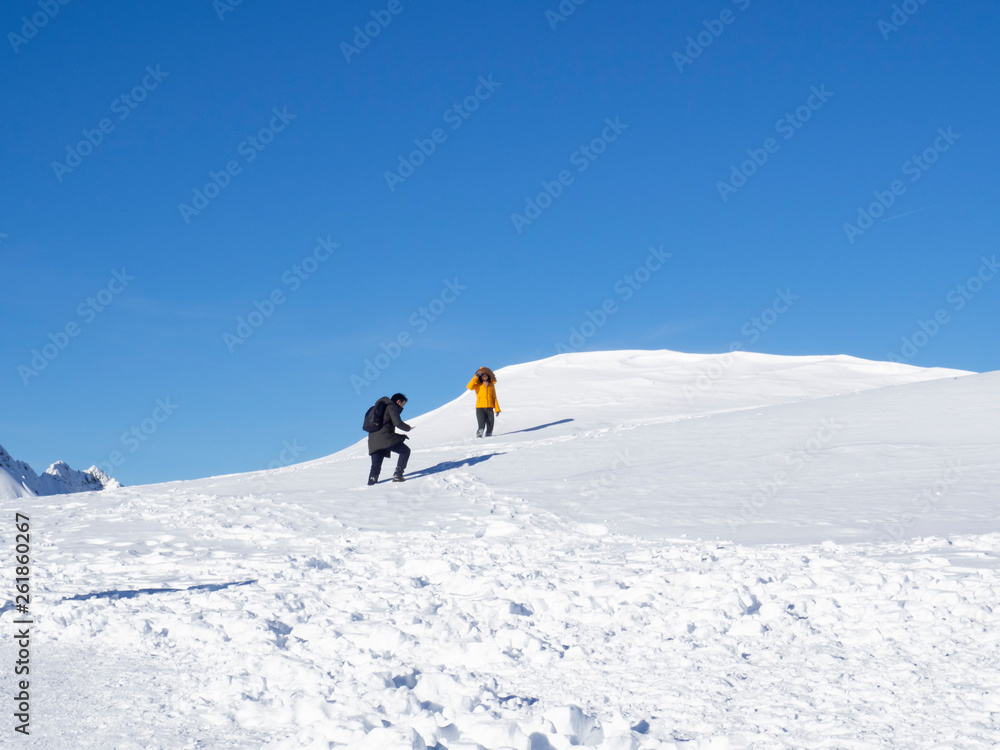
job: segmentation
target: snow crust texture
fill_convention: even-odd
[[[503,410],[493,442],[478,441],[468,398],[414,419],[410,482],[364,487],[368,460],[361,444],[324,459],[270,472],[2,504],[31,514],[37,560],[33,735],[23,746],[54,748],[325,748],[545,749],[986,748],[1000,746],[1000,520],[995,506],[998,428],[969,428],[969,403],[996,426],[996,378],[834,358],[806,360],[745,355],[690,401],[682,392],[716,359],[669,353],[607,353],[566,356],[497,371]],[[843,425],[744,523],[742,486],[768,480],[819,415]],[[963,467],[960,481],[933,486],[951,461]],[[912,504],[926,478],[931,480],[926,509]],[[923,432],[904,417],[914,409],[931,424]],[[13,659],[7,638],[0,659]],[[0,690],[14,689],[5,671]],[[931,523],[936,534],[913,533]]]

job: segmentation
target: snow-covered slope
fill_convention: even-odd
[[[515,497],[536,515],[552,515],[559,523],[598,524],[613,532],[647,536],[720,538],[747,543],[850,541],[981,530],[981,521],[996,516],[983,482],[1000,482],[1000,463],[996,458],[999,373],[982,375],[860,360],[852,357],[783,357],[746,353],[718,357],[667,352],[615,352],[563,355],[498,371],[497,395],[503,410],[491,441],[476,441],[472,392],[412,421],[410,475],[423,480],[392,491],[406,503],[409,522],[421,527],[441,523],[468,523],[481,530],[484,519],[456,509],[447,488],[449,468],[474,477],[482,491]],[[330,457],[273,472],[268,478],[288,500],[305,501],[319,481],[326,490],[344,490],[352,500],[326,505],[338,519],[354,527],[393,530],[400,524],[395,503],[354,502],[353,492],[366,493],[367,450],[365,441]],[[260,475],[204,481],[205,491],[252,491]],[[922,492],[951,477],[957,462],[958,481],[949,481],[939,503],[925,512],[912,514]]]
[[[13,459],[0,445],[0,499],[10,499],[40,495],[52,495],[96,491],[108,488],[116,488],[121,486],[119,482],[112,478],[95,466],[85,471],[77,471],[70,468],[65,462],[59,461],[52,464],[42,475],[38,475],[27,463]]]
[[[415,392],[403,417],[413,425],[407,483],[364,487],[369,462],[363,442],[323,459],[272,471],[70,496],[0,500],[0,513],[28,513],[34,530],[33,747],[296,748],[613,748],[992,747],[1000,744],[1000,642],[994,613],[1000,605],[1000,375],[931,370],[839,357],[704,356],[661,352],[572,354],[497,370],[501,415],[493,439],[476,440],[472,395],[457,376],[457,401],[414,418]],[[13,663],[11,638],[0,642],[0,659]],[[11,676],[0,671],[0,691],[12,695]]]

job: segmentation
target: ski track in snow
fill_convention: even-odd
[[[603,411],[589,419],[536,411],[521,425],[500,422],[495,440],[454,439],[470,422],[466,407],[420,418],[407,483],[362,487],[367,460],[360,445],[315,462],[270,472],[80,495],[31,499],[33,550],[32,735],[15,742],[31,748],[267,748],[401,748],[559,750],[575,746],[701,750],[798,748],[988,748],[1000,746],[1000,523],[981,521],[982,534],[947,533],[889,542],[761,544],[672,537],[653,524],[644,537],[615,530],[624,521],[640,525],[643,475],[642,446],[651,434],[670,435],[677,450],[692,439],[674,429],[724,430],[709,449],[683,457],[691,475],[677,476],[677,499],[665,507],[712,530],[717,521],[696,494],[717,471],[719,445],[743,450],[734,432],[766,407],[742,405],[729,393],[726,407],[703,414],[613,418],[614,401],[593,397]],[[842,504],[864,524],[874,497],[906,479],[929,454],[926,441],[892,442],[871,430],[823,446],[829,466],[816,480],[827,485],[848,466],[859,467],[849,486],[868,495],[829,494],[828,503],[785,518],[779,497],[755,520],[760,528],[839,527]],[[970,462],[963,497],[978,497],[994,488],[995,442],[950,448]],[[585,479],[607,470],[615,448],[634,450],[637,469],[591,496],[580,494]],[[578,456],[570,480],[536,479],[568,456]],[[811,425],[811,404],[780,406],[773,413]],[[0,660],[14,663],[13,638],[0,641]],[[0,672],[0,692],[14,695],[13,674]],[[762,436],[764,455],[789,442]],[[0,595],[5,627],[10,632],[11,603]],[[0,576],[4,593],[13,589],[9,565]],[[863,399],[851,414],[871,409]],[[725,466],[742,466],[736,452]],[[0,530],[7,549],[11,528]]]

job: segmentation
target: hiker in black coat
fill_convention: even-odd
[[[400,414],[407,400],[403,394],[397,393],[390,397],[383,397],[376,403],[384,403],[385,407],[382,428],[368,435],[368,447],[372,462],[368,482],[368,486],[377,484],[383,460],[395,452],[399,454],[393,479],[394,483],[405,481],[403,475],[411,450],[404,443],[408,436],[396,433],[396,427],[408,433],[412,427],[401,420]]]

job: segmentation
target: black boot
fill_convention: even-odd
[[[478,438],[482,438],[483,436],[483,429],[479,429],[478,431],[477,429],[476,437]]]
[[[368,486],[376,485],[378,481],[378,474],[370,473],[368,480]]]
[[[393,482],[404,482],[405,480],[403,476],[403,470],[397,468],[392,479]]]

